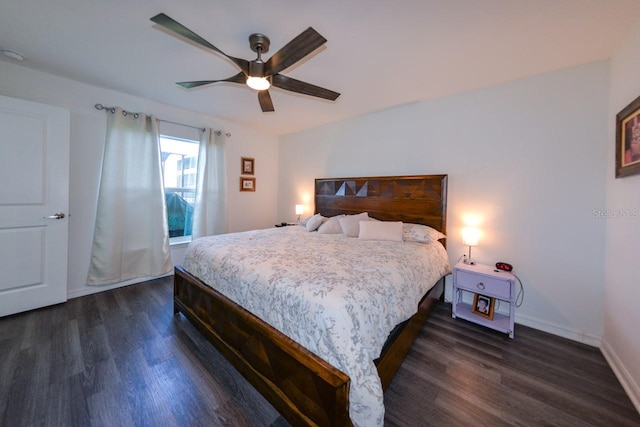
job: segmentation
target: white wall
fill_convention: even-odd
[[[640,95],[640,22],[633,29],[611,60],[611,78],[610,105],[608,120],[606,194],[606,208],[613,214],[602,219],[606,224],[606,266],[605,270],[606,298],[604,317],[603,351],[638,410],[640,411],[640,334],[637,329],[640,324],[640,266],[635,251],[640,241],[640,174],[615,180],[615,154],[614,147],[616,114]]]
[[[313,178],[334,177],[444,173],[449,174],[448,213],[448,250],[452,263],[468,250],[461,244],[461,229],[469,218],[477,220],[482,233],[479,246],[473,249],[473,257],[482,262],[506,261],[513,264],[525,287],[524,303],[516,312],[516,322],[598,346],[603,329],[605,223],[594,215],[594,211],[605,207],[606,146],[609,63],[604,61],[554,72],[437,100],[415,103],[282,137],[280,145],[279,210],[280,218],[289,217],[296,203],[306,202],[308,214],[313,211]]]
[[[155,115],[161,119],[202,127],[211,127],[233,133],[227,144],[227,158],[229,194],[229,231],[238,231],[273,226],[276,220],[276,212],[278,153],[278,140],[276,136],[265,134],[243,126],[122,93],[84,84],[33,70],[0,60],[0,94],[42,103],[64,107],[71,110],[69,243],[68,296],[73,297],[119,286],[91,287],[85,285],[88,271],[97,203],[98,181],[106,128],[106,112],[94,109],[96,102],[107,106],[118,105],[130,111],[139,111]],[[257,191],[253,193],[239,193],[240,159],[241,155],[256,158]],[[176,264],[182,261],[185,245],[172,248],[172,259]]]

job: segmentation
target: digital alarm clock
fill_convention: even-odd
[[[510,264],[503,262],[498,262],[494,265],[497,269],[505,271],[510,272],[513,270],[513,266]]]

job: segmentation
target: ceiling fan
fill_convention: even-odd
[[[269,112],[274,111],[272,100],[268,90],[271,85],[285,90],[330,100],[335,101],[341,94],[336,92],[282,75],[280,72],[296,63],[322,45],[327,41],[323,36],[310,27],[292,40],[272,56],[264,63],[260,55],[269,51],[270,42],[269,38],[262,34],[255,33],[250,35],[249,40],[251,49],[257,53],[257,58],[251,61],[233,57],[228,55],[195,33],[165,14],[161,13],[150,19],[155,23],[206,48],[214,51],[228,58],[240,68],[241,72],[227,79],[199,81],[177,82],[180,86],[188,89],[219,82],[228,82],[245,84],[258,91],[258,100],[263,112]]]

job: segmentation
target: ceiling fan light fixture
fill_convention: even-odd
[[[261,91],[262,90],[268,90],[271,85],[269,81],[266,77],[248,77],[246,83],[249,87],[255,90]]]

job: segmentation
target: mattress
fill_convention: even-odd
[[[451,270],[445,249],[439,242],[425,243],[380,241],[366,241],[340,234],[319,234],[298,226],[285,227],[197,238],[188,247],[183,265],[184,269],[348,375],[351,380],[349,413],[355,426],[382,426],[384,419],[383,391],[374,361],[379,356],[385,342],[394,327],[416,313],[418,304],[426,292],[443,276]]]

